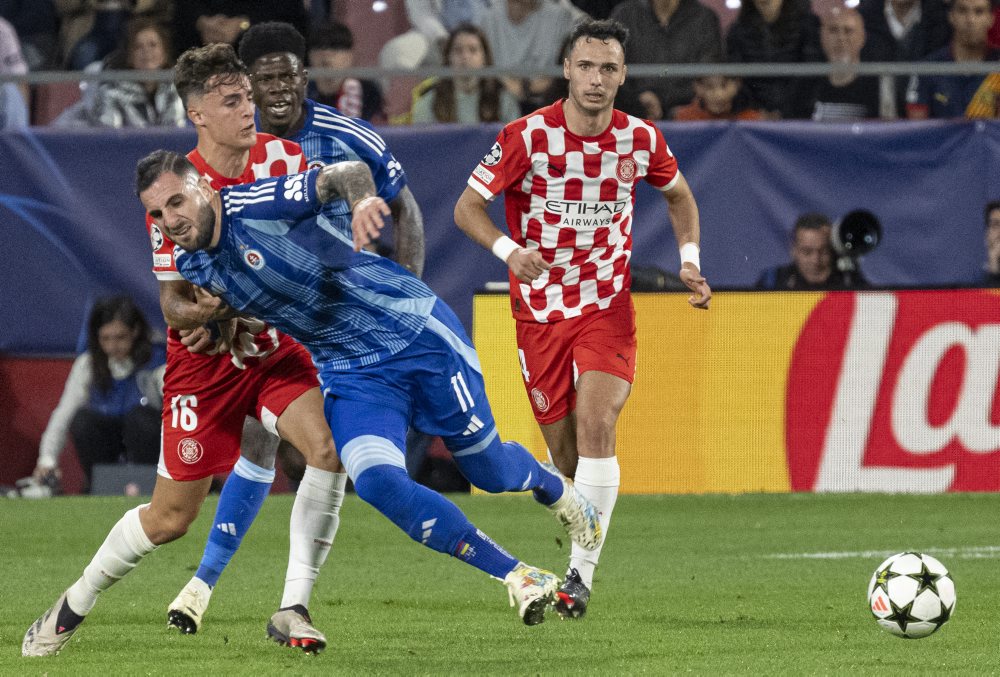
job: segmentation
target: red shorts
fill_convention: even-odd
[[[169,351],[165,376],[161,452],[158,473],[174,480],[191,481],[230,470],[239,458],[245,416],[254,416],[273,430],[273,423],[289,404],[310,389],[318,387],[318,378],[309,353],[290,337],[281,334],[277,349],[265,357],[248,360],[243,370],[234,365],[229,355],[206,356],[177,351]]]
[[[636,338],[634,309],[630,299],[605,310],[593,312],[579,317],[548,323],[517,321],[516,327],[519,356],[526,389],[536,420],[541,424],[550,424],[562,419],[575,409],[576,401],[575,383],[579,375],[587,371],[598,371],[614,375],[632,383],[635,375]]]

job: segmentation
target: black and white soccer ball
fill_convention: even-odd
[[[954,581],[945,566],[937,559],[929,555],[912,552],[904,552],[889,557],[875,570],[868,587],[869,608],[880,626],[892,634],[904,638],[920,638],[928,636],[936,631],[952,617],[956,603],[956,594]]]

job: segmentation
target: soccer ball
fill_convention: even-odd
[[[875,570],[868,587],[869,608],[881,627],[896,636],[907,638],[922,638],[932,634],[948,621],[955,609],[956,599],[955,585],[947,569],[934,557],[924,554],[912,552],[904,552],[889,557]]]

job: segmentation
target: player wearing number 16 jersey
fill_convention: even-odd
[[[682,259],[681,278],[694,294],[689,301],[696,308],[707,308],[711,291],[698,269],[699,218],[694,197],[660,131],[653,124],[613,109],[616,92],[625,79],[624,46],[628,31],[616,21],[587,21],[577,25],[570,37],[570,52],[563,65],[570,96],[504,127],[492,149],[473,172],[455,210],[456,223],[470,237],[505,261],[510,269],[511,299],[525,388],[554,463],[598,509],[606,536],[619,485],[619,469],[615,451],[615,426],[635,376],[636,349],[634,311],[629,293],[634,190],[642,178],[664,195]],[[574,544],[566,580],[558,596],[557,610],[565,617],[578,618],[585,612],[601,547],[587,551]],[[509,237],[496,228],[486,211],[488,202],[503,193]]]
[[[361,250],[389,213],[386,203],[376,196],[370,172],[362,162],[344,162],[281,179],[265,179],[248,186],[213,192],[180,155],[160,150],[141,160],[137,168],[137,188],[146,210],[185,252],[177,254],[177,268],[188,280],[217,294],[238,311],[265,319],[304,343],[318,366],[325,397],[325,410],[338,450],[359,495],[417,541],[505,581],[525,624],[540,623],[558,584],[553,574],[520,563],[473,526],[454,504],[407,476],[404,460],[404,438],[408,425],[441,437],[463,473],[474,485],[491,492],[533,490],[538,501],[548,506],[581,546],[594,547],[600,536],[594,509],[555,473],[544,468],[520,444],[501,442],[487,401],[478,358],[456,316],[423,282],[389,260]],[[342,197],[352,206],[349,235],[320,205]]]
[[[195,576],[201,587],[187,588],[171,606],[170,622],[188,632],[196,631],[213,585],[256,514],[273,478],[273,470],[240,458],[240,441],[246,415],[252,415],[303,451],[309,464],[294,505],[289,570],[299,574],[287,580],[281,610],[272,617],[269,628],[277,639],[313,652],[325,647],[325,637],[313,627],[306,608],[316,575],[330,548],[337,525],[343,475],[323,413],[315,369],[307,351],[288,337],[256,320],[242,323],[236,331],[232,351],[224,354],[192,354],[180,343],[177,329],[196,328],[207,322],[226,320],[233,309],[203,294],[175,272],[172,244],[154,223],[149,231],[154,250],[154,268],[161,283],[161,305],[171,330],[164,390],[163,440],[157,481],[150,503],[131,510],[116,524],[80,578],[27,631],[21,649],[26,657],[57,654],[93,607],[100,594],[136,566],[152,549],[183,535],[196,516],[215,473],[233,468],[240,481],[257,485],[252,498],[231,506],[223,492],[207,554]],[[256,134],[249,85],[243,67],[230,46],[212,45],[183,53],[175,69],[175,83],[198,133],[198,147],[190,154],[204,180],[221,187],[300,169],[305,162],[296,144]]]

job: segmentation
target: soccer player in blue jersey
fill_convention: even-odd
[[[250,73],[251,93],[257,107],[256,124],[258,131],[280,137],[299,144],[311,168],[348,160],[360,160],[366,164],[374,177],[377,193],[391,208],[394,225],[394,260],[419,277],[424,266],[424,236],[422,214],[407,184],[403,168],[388,149],[383,139],[367,122],[345,116],[335,109],[306,99],[305,40],[291,24],[280,22],[255,24],[240,40],[240,56],[244,64],[255,66]],[[213,568],[211,580],[202,581],[198,572],[185,585],[171,606],[171,617],[187,624],[182,627],[197,628],[188,618],[195,618],[199,625],[210,601],[210,586],[215,586],[225,561]],[[277,457],[286,475],[294,482],[301,481],[306,467],[305,458],[291,445],[283,441],[277,445]],[[222,490],[227,502],[237,506],[251,502],[257,485],[243,481],[238,474],[231,474]],[[325,207],[333,223],[346,223],[349,236],[350,206],[343,200],[334,200]],[[212,561],[217,542],[227,536],[213,529],[202,562]],[[301,577],[296,560],[291,561],[285,583],[294,592],[294,580]],[[283,594],[282,607],[296,603],[298,599]],[[249,513],[246,519],[248,526],[255,516]]]
[[[158,150],[138,163],[136,190],[149,214],[177,245],[177,268],[188,280],[218,296],[236,310],[273,323],[306,345],[318,368],[325,399],[325,413],[339,453],[358,494],[418,542],[462,560],[503,581],[525,624],[541,623],[560,583],[554,574],[518,561],[475,527],[451,501],[412,480],[404,469],[403,442],[408,425],[441,436],[465,476],[477,487],[490,492],[533,490],[536,500],[549,507],[576,543],[592,549],[602,540],[597,513],[568,480],[537,462],[519,443],[501,442],[490,410],[476,353],[454,313],[420,280],[396,264],[362,249],[380,230],[391,209],[376,194],[371,175],[363,163],[351,161],[216,192],[182,155]],[[335,224],[321,206],[342,197],[352,209]],[[350,217],[350,236],[344,222]]]
[[[304,37],[290,24],[279,21],[253,25],[241,39],[239,53],[250,74],[253,98],[257,108],[257,127],[260,131],[296,142],[301,146],[311,168],[349,160],[363,161],[371,171],[376,187],[376,194],[388,204],[392,213],[394,248],[393,259],[418,277],[422,274],[424,262],[424,231],[421,211],[407,184],[404,170],[383,139],[368,122],[345,115],[335,108],[305,98],[309,72],[305,69],[306,45]],[[349,214],[349,206],[343,199],[335,199],[324,209],[339,215]]]

